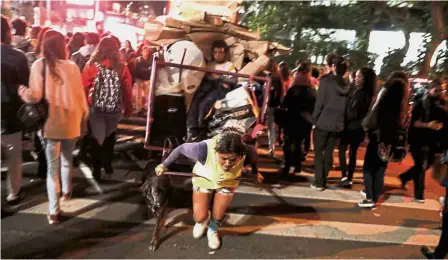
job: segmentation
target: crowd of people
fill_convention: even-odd
[[[2,150],[8,166],[8,191],[7,202],[13,204],[22,200],[26,196],[22,188],[22,139],[30,135],[34,142],[39,164],[35,181],[46,181],[49,204],[48,223],[54,224],[59,222],[60,212],[60,200],[70,200],[73,191],[71,184],[73,165],[83,159],[89,154],[93,161],[92,174],[97,181],[101,180],[102,169],[108,177],[113,173],[112,162],[116,137],[116,130],[119,122],[123,116],[128,117],[143,110],[144,99],[134,100],[133,89],[134,81],[139,85],[149,85],[142,81],[150,79],[143,72],[149,68],[141,63],[149,61],[149,46],[142,46],[139,54],[131,49],[128,42],[122,49],[120,39],[110,34],[100,35],[96,33],[75,33],[70,39],[49,27],[29,26],[23,19],[16,19],[11,22],[6,16],[2,16],[1,32],[2,52]],[[48,102],[48,116],[41,130],[31,133],[26,133],[17,117],[17,112],[23,104],[35,104],[44,99]],[[78,158],[73,158],[74,147],[80,143],[80,152]]]
[[[70,38],[48,27],[28,26],[24,20],[17,19],[12,22],[2,14],[1,34],[2,50],[2,145],[5,149],[8,169],[8,203],[17,203],[23,199],[21,159],[23,130],[15,114],[24,103],[35,104],[46,98],[48,102],[48,117],[42,129],[33,134],[39,163],[37,178],[46,180],[49,205],[48,224],[58,224],[60,217],[60,200],[70,200],[73,191],[71,182],[73,165],[89,153],[93,160],[92,172],[95,179],[100,182],[102,169],[108,177],[113,173],[112,162],[118,124],[122,117],[145,113],[150,76],[151,57],[153,50],[149,45],[141,44],[136,52],[127,40],[122,49],[120,39],[110,34],[76,33]],[[415,202],[424,202],[425,173],[448,148],[447,96],[442,93],[442,83],[440,79],[433,80],[426,95],[410,105],[410,83],[408,74],[402,71],[392,72],[383,86],[378,87],[377,76],[372,68],[363,67],[357,71],[349,71],[349,61],[335,54],[329,54],[326,59],[326,72],[316,68],[308,61],[299,62],[291,72],[285,62],[279,64],[271,59],[259,75],[272,77],[267,114],[269,156],[274,156],[277,144],[283,146],[284,165],[280,171],[281,175],[289,181],[302,172],[302,163],[310,150],[314,149],[315,178],[310,188],[321,192],[327,188],[327,177],[333,166],[333,152],[338,145],[341,177],[338,187],[351,189],[353,182],[358,149],[364,141],[368,140],[363,167],[364,199],[358,203],[359,207],[372,208],[378,205],[383,188],[385,173],[389,162],[403,160],[408,144],[415,166],[399,176],[404,189],[408,181],[414,180]],[[186,144],[179,146],[156,170],[158,175],[163,174],[181,154],[195,160],[193,184],[193,209],[196,223],[192,235],[197,239],[207,231],[210,249],[218,249],[222,243],[217,232],[246,164],[250,164],[258,182],[263,182],[263,176],[258,173],[256,150],[243,142],[244,129],[226,126],[219,135],[201,142],[199,137],[206,131],[204,120],[216,101],[222,98],[238,84],[236,77],[208,73],[193,99],[188,112]],[[235,66],[228,60],[229,49],[225,41],[215,41],[212,46],[212,60],[206,65],[209,69],[236,72]],[[429,257],[445,257],[447,250],[447,206],[445,201],[442,238],[435,252],[425,248],[424,253]],[[79,157],[73,158],[73,149],[78,142],[80,146]],[[213,209],[209,215],[208,206],[214,193]],[[448,180],[441,182],[446,187],[448,196]],[[346,158],[347,149],[349,154],[348,165]]]
[[[302,163],[311,147],[311,139],[314,147],[315,178],[310,188],[321,192],[327,188],[327,178],[330,171],[334,166],[333,159],[334,150],[338,145],[341,175],[338,187],[351,189],[356,166],[358,149],[364,141],[368,142],[364,158],[363,173],[364,188],[361,193],[366,197],[357,204],[362,208],[373,208],[380,204],[386,170],[389,163],[404,160],[408,144],[415,166],[399,176],[404,190],[409,179],[415,182],[414,202],[424,203],[425,173],[435,161],[436,154],[446,153],[448,136],[448,115],[447,96],[442,91],[443,84],[440,79],[434,79],[428,87],[427,93],[419,99],[410,98],[410,80],[408,74],[402,71],[392,72],[382,87],[378,85],[376,72],[371,67],[363,67],[356,71],[349,72],[349,62],[342,57],[335,54],[329,54],[326,59],[326,70],[323,74],[308,61],[298,62],[297,66],[291,73],[285,63],[278,64],[271,59],[263,71],[258,75],[272,77],[267,114],[267,123],[269,146],[268,156],[274,156],[276,144],[283,145],[284,165],[279,173],[288,180],[294,180],[296,175],[302,172]],[[240,156],[238,141],[230,141],[222,134],[198,143],[192,138],[187,138],[187,143],[176,148],[169,158],[155,169],[158,174],[163,174],[180,154],[196,161],[193,198],[193,209],[196,222],[193,233],[194,238],[202,236],[206,229],[210,248],[215,249],[221,245],[219,238],[218,231],[223,215],[230,203],[237,185],[234,181],[240,176],[243,168],[243,162],[249,158]],[[239,85],[229,83],[229,76],[216,76],[218,86],[211,88],[203,83],[197,91],[204,97],[220,91],[224,94],[213,99],[215,101]],[[214,61],[211,65],[215,67],[217,62],[227,72],[231,62],[218,55],[229,49],[225,44],[215,43],[212,48]],[[439,245],[434,252],[427,248],[421,249],[428,258],[446,255],[446,237],[447,227],[445,213],[443,227],[444,231]],[[213,209],[209,215],[204,213],[201,204],[211,191],[220,196],[213,201]],[[203,120],[207,108],[200,113],[194,113],[194,120]],[[217,150],[216,145],[224,145],[227,149],[224,155]],[[257,174],[257,180],[262,182],[263,176],[258,173],[255,165],[251,171]],[[206,157],[214,150],[218,152],[215,159]],[[204,128],[205,123],[196,121],[194,125]],[[447,188],[447,179],[440,183]],[[347,164],[346,153],[349,149],[349,159]],[[192,130],[189,136],[195,136]],[[448,208],[445,202],[444,211]],[[225,202],[220,200],[225,196]],[[246,150],[252,149],[247,145]]]

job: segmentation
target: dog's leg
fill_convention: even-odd
[[[159,235],[161,227],[162,214],[158,213],[156,216],[156,225],[153,233],[153,237],[150,244],[149,249],[149,250],[154,251],[158,248],[159,244]]]
[[[167,203],[166,203],[163,209],[163,211],[161,215],[161,224],[163,232],[166,232],[167,230],[166,222],[167,212]]]

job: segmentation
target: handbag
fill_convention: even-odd
[[[380,133],[378,130],[376,134],[378,143],[378,155],[381,160],[385,162],[396,162],[401,163],[407,155],[407,128],[405,128],[397,131],[394,145],[385,145],[384,142],[381,142],[379,137]]]
[[[44,58],[43,61],[43,68],[42,72],[43,80],[43,95],[42,100],[35,104],[23,104],[17,112],[17,116],[22,125],[23,125],[24,131],[28,133],[37,131],[42,129],[48,117],[48,102],[45,97],[46,72],[46,63]]]
[[[397,131],[394,145],[387,145],[382,142],[380,136],[381,133],[378,129],[379,104],[386,93],[387,89],[383,88],[380,92],[374,104],[367,115],[362,121],[362,126],[365,131],[372,131],[377,138],[378,146],[377,148],[378,156],[383,162],[402,162],[406,156],[407,152],[407,126]]]

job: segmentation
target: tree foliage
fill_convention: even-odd
[[[349,58],[351,62],[351,68],[356,69],[364,65],[372,65],[377,56],[368,52],[370,33],[374,30],[390,30],[403,31],[405,38],[405,45],[400,49],[390,50],[383,60],[381,75],[385,76],[394,70],[407,68],[424,75],[429,73],[429,60],[436,47],[448,36],[448,2],[435,2],[371,1],[330,1],[328,6],[319,5],[314,2],[304,2],[284,1],[280,2],[260,1],[243,2],[246,13],[243,20],[253,30],[260,30],[263,40],[277,41],[292,48],[292,53],[283,59],[292,64],[296,61],[311,56],[313,62],[322,60],[316,58],[334,52]],[[430,40],[423,47],[418,61],[402,66],[410,45],[410,34],[415,31],[428,33]],[[331,30],[324,30],[320,28],[333,29],[347,29],[356,31],[356,41],[352,43],[337,41],[331,37]],[[436,67],[436,71],[444,70],[445,59],[440,59]],[[447,57],[446,53],[440,57]]]

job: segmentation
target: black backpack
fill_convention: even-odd
[[[104,113],[121,113],[122,109],[122,93],[120,80],[118,72],[115,70],[107,68],[97,62],[94,62],[98,69],[93,85],[93,94],[92,98],[93,102],[93,107],[95,112]]]

